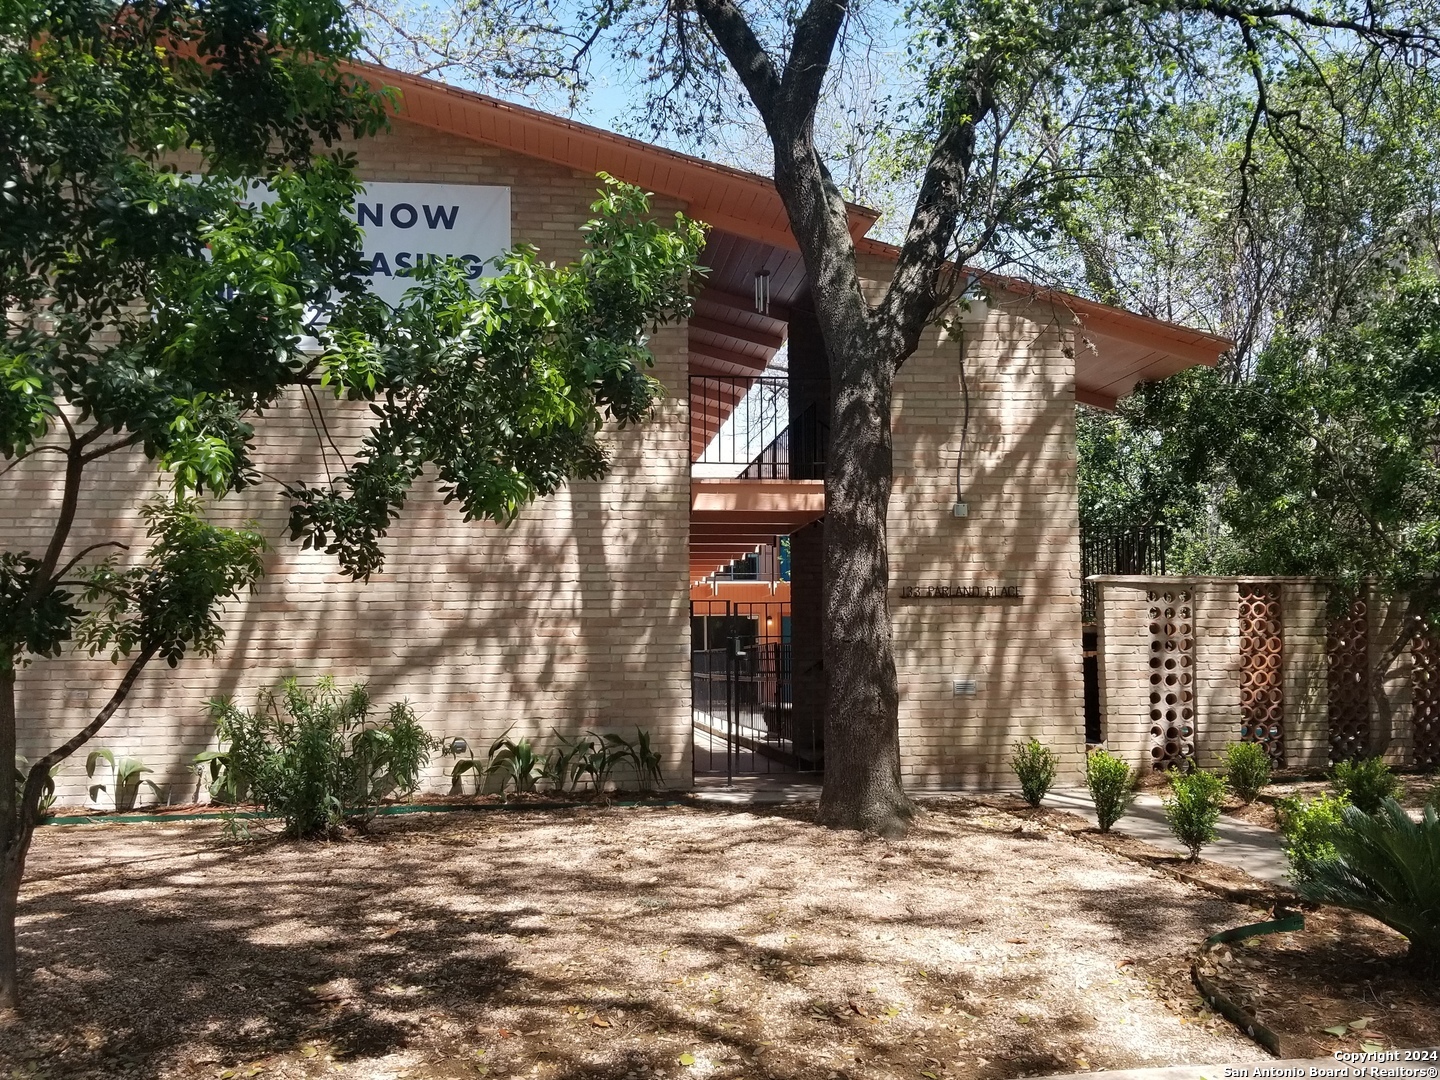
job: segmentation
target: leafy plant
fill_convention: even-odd
[[[507,784],[513,784],[517,793],[533,793],[537,782],[542,776],[544,759],[536,753],[530,741],[526,738],[511,740],[508,729],[503,735],[494,741],[489,750],[485,772],[486,776],[498,774],[501,778],[500,790],[503,794]]]
[[[1105,834],[1124,814],[1135,801],[1136,773],[1128,764],[1105,750],[1097,750],[1088,755],[1086,766],[1086,783],[1096,809],[1100,831]]]
[[[1225,781],[1241,800],[1247,805],[1253,802],[1271,779],[1272,764],[1269,754],[1261,744],[1254,742],[1239,742],[1228,745],[1224,757]]]
[[[572,739],[567,739],[552,728],[552,732],[558,744],[548,752],[542,762],[540,778],[550,783],[553,791],[563,793],[573,790],[577,775],[576,760],[591,745],[589,741],[578,736]]]
[[[661,787],[664,783],[659,752],[652,750],[649,733],[637,727],[637,739],[631,748],[631,757],[637,776],[637,781],[642,791]]]
[[[1295,797],[1277,800],[1276,807],[1283,848],[1289,862],[1289,877],[1297,883],[1311,879],[1317,865],[1336,856],[1335,837],[1344,827],[1344,810],[1349,804],[1342,798],[1326,793],[1313,800]]]
[[[463,777],[468,773],[473,773],[475,778],[475,794],[480,794],[484,786],[487,761],[474,754],[465,738],[457,736],[443,742],[442,756],[453,756],[457,760],[450,773],[452,784],[450,793],[458,795],[463,792]]]
[[[141,779],[142,775],[154,772],[137,758],[127,757],[117,758],[110,749],[102,747],[89,752],[86,762],[86,775],[93,780],[100,762],[105,761],[110,767],[112,783],[110,792],[113,806],[116,811],[125,811],[133,808],[141,786],[149,787],[158,800],[162,795],[153,781]],[[92,783],[89,788],[90,801],[98,803],[100,794],[108,791],[105,783]]]
[[[1399,782],[1381,758],[1373,756],[1339,762],[1332,768],[1330,783],[1334,793],[1368,815],[1377,813],[1386,799],[1393,798],[1399,794]]]
[[[37,823],[46,820],[50,815],[56,796],[56,790],[53,770],[47,776],[42,790],[42,794],[37,806],[35,817]],[[17,754],[15,761],[14,772],[15,776],[14,780],[17,804],[21,798],[31,767],[29,760]]]
[[[573,780],[577,783],[582,779],[587,780],[591,787],[592,794],[598,797],[604,793],[616,767],[626,760],[633,760],[633,749],[624,738],[614,733],[599,734],[587,730],[586,737],[578,740],[572,768]]]
[[[1305,878],[1297,879],[1296,888],[1306,899],[1348,908],[1368,914],[1405,936],[1410,941],[1410,962],[1423,974],[1431,978],[1440,977],[1440,841],[1440,819],[1433,805],[1425,808],[1421,821],[1415,822],[1393,797],[1387,797],[1373,815],[1351,805],[1342,810],[1342,826],[1331,835],[1332,852],[1315,860]]]
[[[1223,804],[1226,783],[1217,775],[1197,768],[1188,773],[1172,769],[1168,775],[1172,796],[1164,801],[1164,815],[1172,833],[1189,851],[1191,861],[1197,860],[1201,849],[1217,838],[1216,828]]]
[[[1023,796],[1030,806],[1039,807],[1044,796],[1052,787],[1057,769],[1057,761],[1051,750],[1033,737],[1027,741],[1019,741],[1015,743],[1010,765],[1020,781]]]
[[[370,720],[371,700],[365,684],[355,684],[343,695],[327,675],[308,688],[292,677],[283,682],[280,695],[261,693],[259,709],[251,713],[222,698],[212,702],[212,713],[221,741],[228,743],[229,768],[246,777],[256,801],[268,811],[284,817],[286,835],[305,837],[329,832],[348,819],[370,817],[382,799],[415,791],[435,741],[423,730],[407,701],[391,704],[383,720]]]

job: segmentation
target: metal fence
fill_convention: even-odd
[[[1093,623],[1096,617],[1095,586],[1087,580],[1092,575],[1162,575],[1166,573],[1166,554],[1171,534],[1165,526],[1152,525],[1132,528],[1094,529],[1082,531],[1080,542],[1082,589],[1082,623]]]
[[[789,603],[779,602],[740,602],[717,600],[692,602],[692,723],[694,743],[694,767],[696,775],[736,776],[819,771],[822,767],[822,733],[812,729],[798,730],[793,711],[791,643],[789,637]]]

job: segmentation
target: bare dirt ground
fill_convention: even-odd
[[[33,1078],[407,1077],[670,1078],[1000,1078],[1073,1070],[1259,1059],[1258,1048],[1201,1005],[1187,978],[1189,960],[1203,935],[1264,916],[1037,820],[971,801],[935,802],[905,840],[889,842],[814,828],[804,807],[756,813],[684,808],[482,812],[381,819],[368,837],[338,843],[227,842],[216,823],[52,827],[40,830],[22,900],[23,1019],[0,1033],[0,1075]]]

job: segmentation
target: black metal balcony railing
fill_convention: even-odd
[[[827,385],[771,376],[758,377],[694,376],[690,377],[690,419],[692,474],[698,477],[750,479],[823,479],[828,437]]]
[[[1080,552],[1082,587],[1082,621],[1089,624],[1095,620],[1095,586],[1087,580],[1091,575],[1163,575],[1166,571],[1166,554],[1170,539],[1169,530],[1161,524],[1126,528],[1091,529],[1083,531],[1080,538]]]

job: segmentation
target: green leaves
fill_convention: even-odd
[[[535,249],[521,245],[501,259],[497,276],[471,283],[460,265],[437,263],[423,267],[401,307],[384,320],[361,304],[340,307],[325,334],[332,350],[321,360],[322,380],[338,394],[371,400],[376,418],[352,467],[327,487],[292,485],[291,538],[336,555],[347,574],[365,579],[383,566],[382,540],[423,470],[432,466],[447,502],[456,502],[463,517],[509,523],[532,501],[556,491],[570,479],[598,479],[609,465],[596,434],[606,422],[635,423],[647,416],[662,388],[644,372],[653,362],[645,335],[660,324],[687,318],[704,228],[679,216],[671,226],[653,222],[645,193],[604,176],[605,184],[585,231],[585,251],[577,265],[560,267],[543,262]]]
[[[1295,888],[1306,899],[1340,906],[1367,913],[1402,934],[1411,942],[1411,960],[1423,974],[1433,977],[1440,969],[1440,911],[1434,903],[1440,892],[1440,822],[1433,807],[1427,807],[1418,823],[1393,799],[1386,799],[1376,814],[1370,815],[1353,806],[1342,810],[1342,824],[1330,833],[1331,850],[1319,854],[1303,877],[1296,877]]]
[[[302,837],[320,834],[341,825],[348,817],[371,815],[381,800],[392,795],[409,796],[416,788],[435,743],[420,725],[409,702],[393,702],[382,719],[371,719],[371,698],[365,684],[356,684],[343,693],[329,675],[308,686],[293,678],[285,680],[278,694],[262,691],[258,710],[249,712],[222,698],[211,702],[211,713],[223,751],[223,791],[233,796],[245,790],[268,811],[284,816],[287,834]]]
[[[263,572],[264,539],[253,529],[230,529],[211,525],[202,517],[200,505],[193,497],[153,502],[144,508],[151,543],[143,565],[122,570],[112,558],[87,572],[82,598],[90,609],[78,626],[77,639],[92,655],[109,649],[114,660],[129,654],[138,646],[165,659],[173,668],[188,650],[212,656],[225,636],[220,618],[223,602],[256,585]]]

